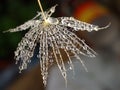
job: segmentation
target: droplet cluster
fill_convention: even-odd
[[[22,39],[18,45],[17,50],[16,48],[15,54],[16,64],[20,64],[19,68],[20,72],[25,69],[27,69],[28,65],[31,61],[32,56],[33,57],[36,45],[39,45],[39,52],[37,56],[40,62],[41,72],[43,78],[43,82],[46,87],[47,82],[48,72],[48,70],[50,66],[53,62],[56,62],[59,69],[67,84],[67,70],[65,66],[65,63],[64,58],[62,54],[64,52],[68,59],[68,64],[70,68],[74,73],[74,67],[71,58],[71,56],[73,56],[80,61],[85,70],[87,71],[87,69],[83,61],[80,57],[79,54],[81,54],[88,57],[94,57],[96,56],[96,52],[89,47],[85,42],[85,41],[79,38],[73,31],[84,30],[88,30],[86,31],[90,32],[94,30],[97,31],[101,29],[107,28],[108,26],[100,28],[98,26],[90,24],[85,22],[79,21],[75,19],[72,17],[57,17],[59,18],[49,17],[54,13],[53,11],[55,8],[55,6],[49,10],[45,12],[46,20],[49,20],[49,22],[46,22],[40,12],[31,20],[30,20],[22,25],[19,26],[13,29],[11,29],[5,32],[15,32],[24,30],[29,29],[29,30]],[[69,30],[72,29],[72,31]]]

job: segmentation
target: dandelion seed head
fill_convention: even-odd
[[[44,20],[42,13],[40,12],[32,19],[17,27],[13,29],[11,29],[5,32],[16,32],[25,30],[29,29],[29,30],[18,44],[18,46],[15,52],[15,54],[16,64],[20,64],[19,68],[20,72],[25,69],[27,69],[28,65],[31,61],[32,56],[33,58],[35,48],[38,43],[39,45],[39,52],[37,56],[40,62],[40,67],[44,85],[48,84],[47,83],[48,71],[50,65],[54,62],[56,62],[59,69],[63,77],[66,81],[67,76],[67,72],[64,61],[64,57],[62,55],[62,51],[64,52],[68,59],[68,65],[70,66],[70,70],[73,70],[74,73],[74,67],[71,58],[71,54],[77,58],[81,63],[85,70],[87,71],[87,69],[84,63],[81,59],[79,55],[81,54],[88,57],[94,57],[97,55],[96,52],[87,45],[84,40],[80,39],[75,33],[71,32],[80,30],[82,31],[87,30],[88,32],[101,30],[105,28],[99,28],[99,26],[94,25],[84,22],[74,19],[76,18],[70,17],[61,17],[55,18],[50,16],[55,12],[55,7],[58,5],[56,5],[49,9],[49,10],[44,12],[46,20],[45,18]],[[71,29],[73,30],[71,31],[69,29]]]

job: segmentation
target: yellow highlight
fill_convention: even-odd
[[[50,26],[50,23],[46,21],[44,21],[43,24],[44,27],[48,26],[49,24]]]

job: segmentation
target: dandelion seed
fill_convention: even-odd
[[[97,31],[109,27],[110,24],[106,26],[101,28],[98,26],[94,25],[84,22],[74,19],[76,18],[70,17],[61,17],[55,18],[50,16],[55,12],[55,7],[58,5],[56,5],[52,7],[47,11],[44,12],[41,5],[40,1],[38,0],[39,5],[42,12],[38,12],[38,13],[34,18],[15,28],[4,32],[15,32],[22,31],[28,29],[30,29],[29,30],[22,39],[18,45],[17,49],[16,49],[15,53],[16,65],[19,61],[20,63],[20,64],[19,68],[20,72],[25,69],[27,69],[27,65],[31,62],[31,58],[33,57],[35,48],[38,42],[40,46],[39,49],[39,54],[36,56],[38,57],[40,62],[41,72],[43,78],[43,82],[46,87],[47,82],[48,72],[49,67],[49,63],[53,63],[53,61],[56,61],[62,75],[66,81],[67,75],[66,71],[67,71],[65,66],[63,57],[61,53],[61,48],[66,54],[66,55],[68,58],[70,69],[74,71],[74,67],[70,55],[71,57],[70,53],[71,53],[80,61],[82,65],[85,69],[87,72],[87,69],[84,64],[84,63],[79,56],[79,54],[90,57],[94,57],[96,56],[96,52],[92,49],[82,40],[76,36],[73,32],[74,31],[82,30],[82,31],[86,30],[89,32],[93,31]],[[69,28],[73,29],[71,30],[73,31],[69,31]]]

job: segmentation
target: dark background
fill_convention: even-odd
[[[25,34],[25,30],[24,32],[10,33],[1,33],[4,31],[17,26],[21,24],[35,16],[37,13],[37,11],[40,11],[39,8],[37,1],[38,0],[0,0],[0,90],[5,90],[5,89],[10,87],[13,82],[15,82],[15,80],[21,78],[20,74],[18,73],[18,69],[17,65],[14,65],[15,62],[14,57],[14,52],[16,48],[18,43],[24,35]],[[115,58],[111,60],[114,60],[119,61],[120,57],[120,46],[119,48],[120,42],[120,18],[120,0],[41,0],[44,9],[45,11],[48,7],[49,8],[57,3],[59,5],[56,10],[55,14],[53,16],[57,17],[58,16],[73,16],[74,11],[77,7],[78,6],[89,1],[95,2],[100,5],[106,8],[109,12],[109,13],[105,15],[109,15],[107,16],[113,21],[117,23],[112,23],[113,26],[118,28],[109,27],[114,31],[111,33],[117,32],[116,38],[112,38],[114,39],[110,42],[109,40],[108,44],[102,44],[105,42],[99,42],[99,39],[94,39],[97,37],[98,38],[94,33],[87,36],[85,35],[82,36],[91,39],[85,41],[90,42],[91,42],[90,44],[88,43],[90,45],[97,51],[104,52],[102,51],[106,50],[104,55],[104,53],[102,53],[103,57],[106,53],[107,58],[109,57]],[[103,30],[101,33],[100,31],[100,37],[103,40],[102,36],[104,32]],[[110,62],[110,60],[106,60],[105,62]],[[104,34],[109,34],[109,31],[106,33]],[[96,23],[97,18],[95,21],[95,22],[92,23]],[[104,27],[104,23],[99,25],[103,25]],[[31,66],[35,66],[36,64],[35,65],[31,65]],[[96,44],[94,45],[91,44]]]

